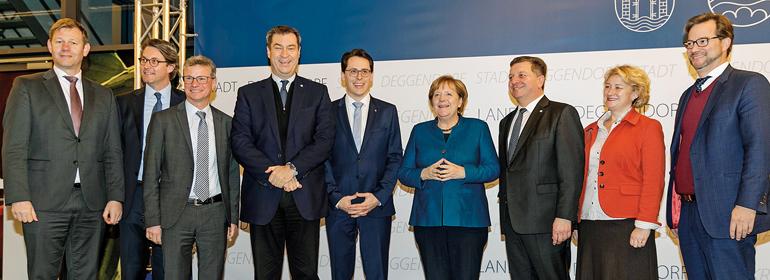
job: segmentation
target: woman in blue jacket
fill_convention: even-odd
[[[484,247],[488,238],[488,228],[491,224],[484,184],[496,180],[499,175],[499,164],[488,126],[483,120],[462,117],[468,95],[464,83],[450,76],[441,76],[432,83],[429,93],[429,104],[437,119],[418,124],[412,129],[398,177],[402,184],[415,189],[413,205],[409,224],[413,227],[426,279],[478,279]]]

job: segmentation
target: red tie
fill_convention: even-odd
[[[74,76],[64,76],[64,78],[70,82],[70,108],[72,121],[74,129],[76,136],[78,136],[81,122],[82,113],[82,109],[81,100],[79,94],[77,90],[76,85],[78,78]]]

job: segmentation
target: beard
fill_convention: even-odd
[[[695,70],[700,70],[709,66],[716,62],[720,59],[722,53],[712,56],[707,52],[705,58],[705,60],[699,65],[695,65],[695,64],[692,57],[694,54],[689,56],[689,61]]]

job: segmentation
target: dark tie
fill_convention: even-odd
[[[289,82],[288,80],[281,80],[282,86],[280,90],[280,94],[283,107],[285,108],[286,104],[287,94],[287,89],[286,87]]]
[[[526,108],[520,108],[518,116],[514,123],[514,125],[511,134],[507,151],[509,162],[513,156],[519,139],[521,127],[522,123],[523,115],[527,110]]]
[[[196,114],[201,118],[198,126],[197,143],[197,148],[196,152],[197,156],[196,164],[195,187],[195,193],[199,200],[206,200],[209,196],[209,144],[207,124],[206,125],[205,117],[206,113],[202,111],[198,111]]]
[[[712,78],[709,76],[707,76],[703,78],[697,78],[695,84],[696,88],[696,92],[700,92],[703,90],[702,85],[710,78]]]
[[[78,135],[81,122],[82,112],[82,106],[80,97],[76,87],[76,85],[78,78],[74,76],[64,76],[64,78],[70,82],[70,109],[71,117],[76,137]]]
[[[156,94],[154,94],[157,99],[157,101],[152,110],[152,113],[158,112],[158,111],[162,110],[162,104],[161,97],[161,93],[157,92],[154,93]]]
[[[354,113],[353,129],[352,130],[356,147],[359,152],[361,148],[362,143],[361,122],[362,124],[361,108],[364,104],[361,102],[352,102],[355,108]]]

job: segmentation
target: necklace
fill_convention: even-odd
[[[452,130],[454,126],[457,126],[455,125],[459,124],[459,117],[457,121],[454,125],[453,125],[450,127],[446,129],[442,129],[439,125],[437,120],[437,127],[441,130],[443,131],[441,132],[448,132]]]

